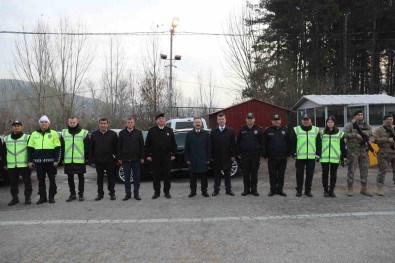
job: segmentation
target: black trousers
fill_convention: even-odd
[[[321,163],[322,167],[322,179],[323,187],[325,192],[328,192],[328,176],[330,172],[330,182],[329,191],[333,191],[335,187],[337,179],[337,172],[339,164],[333,163]]]
[[[296,171],[296,177],[297,185],[296,190],[298,191],[302,191],[303,189],[303,184],[304,182],[305,192],[310,192],[312,187],[312,182],[314,173],[315,165],[315,159],[297,159],[295,163]],[[304,171],[306,167],[306,178],[304,181]]]
[[[68,183],[71,195],[76,195],[75,186],[74,178],[74,174],[67,174],[68,178]],[[78,184],[78,195],[81,196],[83,195],[84,191],[84,175],[85,174],[82,173],[78,174],[79,183]]]
[[[112,161],[110,162],[96,162],[95,165],[97,173],[97,177],[98,195],[100,196],[104,196],[103,184],[104,176],[104,171],[106,171],[108,182],[108,188],[109,194],[110,196],[115,194],[115,170],[116,164]]]
[[[270,189],[274,192],[283,190],[285,173],[286,168],[287,164],[287,160],[286,158],[284,159],[278,159],[280,160],[272,159],[268,159],[268,169],[269,173]]]
[[[250,191],[256,191],[257,187],[258,179],[258,172],[260,164],[260,155],[258,154],[242,154],[241,157],[241,162],[243,177],[244,189]]]
[[[197,177],[199,176],[201,180],[201,192],[203,193],[207,193],[208,185],[207,174],[206,172],[200,173],[192,173],[191,171],[190,176],[190,188],[192,193],[196,193],[197,189]]]
[[[27,167],[23,168],[10,168],[7,170],[10,184],[11,195],[14,197],[17,197],[19,193],[18,184],[20,175],[21,176],[22,176],[24,183],[25,186],[24,195],[26,198],[30,198],[32,193],[31,172],[31,170]]]
[[[40,199],[43,200],[47,200],[46,187],[45,178],[46,180],[46,175],[48,175],[49,183],[49,198],[53,198],[57,192],[57,188],[55,178],[57,173],[57,169],[58,168],[54,167],[53,163],[47,163],[43,164],[35,164],[37,175],[39,182],[39,191]]]
[[[231,189],[231,184],[230,169],[222,169],[219,167],[215,167],[214,172],[214,190],[215,192],[219,192],[220,191],[222,172],[225,174],[223,174],[225,182],[225,187],[226,191],[230,191]]]
[[[160,194],[161,184],[161,177],[163,180],[164,184],[163,191],[164,193],[168,193],[170,192],[171,184],[171,156],[169,155],[165,155],[161,156],[154,156],[152,157],[153,179],[153,187],[156,194]]]

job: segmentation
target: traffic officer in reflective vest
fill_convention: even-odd
[[[293,146],[293,158],[297,157],[296,158],[296,176],[297,184],[296,191],[297,189],[296,197],[302,197],[303,183],[305,187],[305,195],[309,197],[313,196],[311,192],[312,186],[312,182],[314,173],[315,165],[315,161],[318,161],[321,153],[321,138],[319,134],[319,128],[312,125],[310,115],[304,114],[302,121],[302,125],[295,127],[294,126]],[[304,172],[306,167],[306,180],[304,184]]]
[[[39,192],[40,198],[37,203],[39,205],[48,201],[47,197],[45,179],[47,174],[49,179],[49,191],[48,195],[49,199],[49,203],[55,203],[54,197],[57,192],[55,177],[57,173],[57,167],[61,159],[61,146],[58,133],[56,131],[49,128],[50,120],[45,114],[39,120],[40,129],[32,133],[29,139],[28,146],[28,162],[29,168],[33,169],[33,164],[36,169],[37,175],[39,182]]]
[[[340,131],[335,124],[335,117],[331,116],[326,120],[326,126],[322,133],[322,146],[320,162],[322,166],[322,180],[324,191],[324,197],[329,197],[336,198],[334,191],[337,179],[337,172],[339,164],[342,160],[344,163],[347,161],[346,157],[347,155],[344,138],[344,132]],[[328,189],[328,176],[330,172],[330,184]]]
[[[86,173],[86,164],[89,158],[87,152],[89,148],[89,140],[88,131],[81,128],[76,117],[70,117],[68,120],[68,128],[62,130],[62,135],[61,139],[62,145],[62,155],[64,159],[64,172],[68,177],[68,182],[70,191],[70,195],[66,202],[76,200],[76,195],[74,179],[74,174],[78,175],[79,182],[78,187],[78,200],[83,202],[84,198],[83,194],[84,192],[84,173]]]
[[[25,204],[31,204],[32,185],[31,180],[31,171],[28,167],[27,152],[27,146],[29,135],[23,134],[22,130],[23,130],[22,122],[18,120],[14,120],[12,124],[12,134],[5,136],[3,144],[2,155],[4,169],[8,170],[8,174],[10,183],[12,199],[8,206],[12,206],[19,203],[18,193],[19,193],[18,185],[19,177],[22,176],[25,186],[24,194],[25,196]]]

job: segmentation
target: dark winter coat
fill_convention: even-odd
[[[118,160],[127,161],[137,161],[144,158],[144,141],[143,136],[141,131],[135,128],[130,132],[126,129],[121,130],[119,134],[118,139],[117,156]]]
[[[277,127],[273,126],[267,128],[264,132],[264,140],[263,157],[266,158],[277,160],[285,159],[291,155],[291,149],[292,145],[291,134],[288,128],[283,126]]]
[[[152,156],[161,158],[167,156],[176,156],[177,146],[172,128],[170,128],[165,126],[162,130],[157,126],[153,126],[155,127],[150,128],[148,132],[145,144],[145,153],[146,157],[152,157]]]
[[[101,162],[103,163],[106,162],[116,161],[117,148],[118,138],[116,132],[111,130],[107,130],[104,134],[99,130],[97,130],[92,133],[90,141],[90,148],[89,152],[90,156],[90,163]]]
[[[212,130],[210,135],[212,148],[212,157],[214,164],[215,169],[223,169],[230,170],[232,164],[231,157],[236,157],[236,146],[234,130],[232,128],[225,126],[225,129],[221,132],[218,126],[213,130]]]
[[[211,148],[210,135],[208,131],[202,130],[197,133],[195,128],[187,133],[185,141],[185,161],[190,163],[188,167],[191,173],[203,173],[207,171],[207,164],[211,158]]]

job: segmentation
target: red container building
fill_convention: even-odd
[[[251,112],[255,114],[256,123],[263,128],[265,128],[272,125],[271,120],[273,115],[278,113],[281,117],[282,121],[282,125],[286,125],[290,123],[289,119],[288,119],[292,112],[291,110],[268,103],[255,99],[249,100],[209,114],[208,117],[209,118],[208,122],[209,128],[214,129],[217,125],[217,115],[222,112],[226,115],[227,125],[235,130],[235,134],[237,134],[239,127],[245,124],[246,117],[247,113]]]

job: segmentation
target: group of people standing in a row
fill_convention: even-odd
[[[241,126],[236,137],[232,128],[226,126],[226,116],[222,113],[217,115],[218,126],[210,132],[202,128],[202,120],[199,116],[194,118],[192,130],[188,132],[185,141],[185,160],[188,165],[190,174],[190,198],[197,195],[197,178],[201,177],[201,192],[204,197],[209,197],[208,190],[207,171],[211,161],[214,168],[214,190],[211,196],[217,196],[220,191],[222,175],[224,177],[226,194],[233,196],[230,174],[233,162],[238,157],[242,167],[244,190],[242,196],[250,195],[259,196],[257,188],[260,160],[262,156],[268,163],[270,186],[269,196],[277,195],[288,196],[283,190],[285,173],[288,157],[296,158],[296,196],[301,197],[304,189],[305,196],[311,197],[312,182],[316,161],[322,164],[322,180],[325,197],[336,197],[334,192],[339,164],[348,161],[348,197],[353,195],[354,173],[358,164],[361,175],[361,194],[371,196],[367,189],[367,182],[369,158],[367,152],[370,140],[365,138],[373,138],[380,148],[378,153],[379,171],[377,178],[377,195],[384,195],[383,188],[384,178],[390,163],[395,171],[395,147],[392,115],[384,115],[384,124],[373,132],[370,126],[365,123],[362,111],[355,111],[353,120],[341,131],[336,126],[334,117],[328,117],[323,131],[312,125],[309,115],[303,115],[301,125],[290,130],[281,124],[281,117],[277,114],[272,116],[272,126],[264,129],[255,124],[255,115],[249,112],[246,117],[246,124]],[[133,197],[137,200],[141,200],[139,193],[140,186],[141,166],[146,161],[151,162],[154,193],[152,200],[161,196],[161,177],[164,182],[163,190],[165,198],[171,198],[171,163],[175,158],[177,147],[172,129],[166,126],[166,117],[161,113],[156,116],[156,125],[149,129],[145,143],[141,131],[135,128],[135,121],[133,117],[127,118],[126,126],[118,135],[109,129],[109,121],[105,118],[99,119],[99,128],[88,137],[88,131],[81,128],[76,117],[69,117],[68,128],[63,130],[60,137],[56,131],[49,128],[50,120],[44,115],[39,120],[39,128],[30,135],[24,134],[22,123],[18,120],[13,121],[11,134],[4,138],[1,160],[9,175],[12,199],[9,206],[19,203],[18,180],[21,175],[25,184],[25,204],[30,204],[32,191],[31,170],[36,169],[39,185],[39,204],[47,202],[54,203],[57,190],[55,178],[58,164],[63,160],[70,190],[69,202],[77,199],[74,178],[74,174],[78,175],[78,201],[84,201],[84,175],[87,163],[96,168],[97,174],[97,202],[104,197],[103,183],[104,173],[108,178],[108,189],[111,200],[115,200],[115,162],[122,166],[125,176],[125,201],[132,198],[130,176],[134,178]],[[49,179],[48,199],[45,185],[46,175]]]

